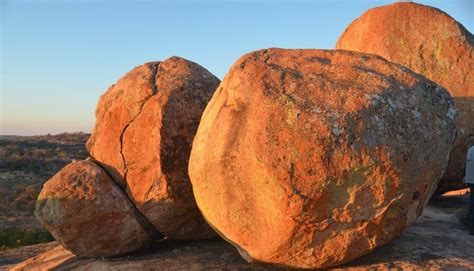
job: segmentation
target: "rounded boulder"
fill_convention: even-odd
[[[438,188],[438,193],[464,188],[463,178],[467,151],[474,143],[474,71],[474,37],[467,29],[454,19],[439,9],[415,3],[396,3],[371,9],[370,9],[350,24],[338,40],[336,48],[380,55],[390,61],[399,63],[422,75],[444,87],[454,98],[457,115],[457,137],[452,149],[448,166]]]
[[[145,247],[151,240],[154,234],[126,196],[103,169],[91,161],[74,161],[62,169],[49,180],[45,184],[37,200],[35,214],[39,222],[66,248],[77,256],[103,257],[121,255]]]
[[[195,138],[190,158],[189,171],[196,201],[206,220],[224,238],[237,247],[247,260],[301,268],[324,268],[345,263],[365,254],[386,243],[416,220],[431,196],[446,165],[455,133],[455,113],[451,96],[445,89],[400,65],[389,62],[378,56],[346,51],[268,49],[254,52],[241,57],[229,71],[205,110]]]
[[[154,226],[158,231],[168,238],[187,240],[211,237],[216,235],[203,219],[195,203],[188,175],[187,168],[191,147],[203,110],[220,82],[213,74],[197,64],[179,57],[172,57],[164,61],[148,63],[135,68],[123,77],[100,98],[96,111],[96,124],[92,134],[87,143],[87,147],[92,157],[100,163],[126,191],[138,209]]]

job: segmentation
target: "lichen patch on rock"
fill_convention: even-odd
[[[208,222],[223,236],[253,260],[293,267],[323,268],[344,263],[363,255],[386,243],[416,220],[431,196],[447,163],[447,157],[456,132],[452,98],[446,90],[403,67],[376,56],[345,51],[268,49],[254,52],[241,57],[231,68],[204,112],[192,149],[189,170],[197,203]]]

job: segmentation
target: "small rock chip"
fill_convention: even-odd
[[[150,234],[146,231],[136,210],[127,197],[111,179],[104,170],[94,163],[89,161],[74,161],[62,169],[46,183],[38,198],[35,213],[38,220],[62,245],[78,256],[101,257],[121,255],[146,246],[150,239]]]
[[[195,138],[190,160],[189,171],[197,203],[207,221],[227,240],[236,246],[246,259],[300,268],[323,268],[341,264],[368,253],[387,242],[416,220],[431,196],[446,165],[455,133],[455,117],[452,98],[443,88],[397,64],[391,63],[380,57],[347,51],[299,50],[268,49],[244,55],[231,69],[206,108]]]
[[[204,108],[220,82],[215,76],[197,64],[178,57],[172,57],[162,62],[147,63],[135,68],[124,76],[101,97],[96,110],[96,125],[87,145],[91,155],[114,177],[115,181],[126,189],[130,197],[142,214],[165,236],[172,239],[200,239],[216,235],[203,219],[195,203],[187,171],[188,161],[192,143]]]
[[[467,149],[474,144],[474,36],[458,22],[445,13],[435,8],[414,3],[396,3],[390,5],[374,8],[369,10],[350,24],[338,40],[336,48],[357,51],[379,55],[391,61],[402,64],[416,72],[423,75],[447,89],[454,98],[457,114],[457,137],[451,153],[448,166],[439,186],[437,193],[441,193],[462,188]]]

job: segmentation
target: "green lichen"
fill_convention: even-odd
[[[332,177],[328,180],[328,186],[326,190],[331,196],[331,202],[327,205],[328,207],[327,211],[331,213],[333,209],[342,207],[348,203],[351,199],[351,192],[352,188],[361,185],[366,181],[368,176],[373,175],[373,169],[369,165],[364,167],[358,167],[348,170],[346,179],[340,185],[336,183],[336,178]]]
[[[298,110],[295,108],[289,108],[287,112],[287,116],[286,121],[288,124],[292,125],[294,124],[296,120],[299,115],[299,110]]]

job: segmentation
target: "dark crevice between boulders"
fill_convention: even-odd
[[[109,172],[97,161],[92,157],[90,157],[86,159],[86,160],[94,163],[101,168],[112,181],[123,193],[125,197],[130,203],[132,207],[134,214],[133,214],[137,221],[142,227],[148,235],[150,238],[150,243],[155,240],[160,240],[165,238],[165,236],[154,227],[151,223],[138,209],[128,195],[124,189],[118,185]]]
[[[133,207],[134,212],[134,216],[140,224],[150,237],[151,241],[156,240],[164,239],[165,235],[156,229],[156,228],[137,207],[127,192],[127,173],[128,171],[125,156],[123,152],[124,139],[124,135],[130,125],[139,117],[142,112],[145,105],[150,99],[158,93],[158,90],[156,86],[156,78],[159,67],[162,62],[156,62],[148,64],[151,66],[151,70],[150,87],[152,92],[145,100],[141,105],[138,113],[133,117],[131,121],[126,124],[122,131],[120,135],[120,153],[122,160],[124,171],[123,177],[124,185],[122,185],[114,179],[112,175],[104,168],[102,164],[96,161],[91,157],[91,161],[92,161],[101,167],[111,179],[124,194]]]
[[[449,161],[457,135],[457,128],[455,128],[455,131],[451,139],[451,145],[450,143],[451,148],[449,150],[447,154],[447,158],[445,158],[445,162],[442,167],[441,173],[437,179],[436,180],[435,184],[431,190],[432,191],[429,191],[425,201],[423,204],[423,208],[420,209],[419,212],[418,216],[420,216],[423,209],[428,203],[431,198],[439,194],[439,195],[442,193],[437,193],[438,187],[439,186],[447,168],[448,168]],[[457,114],[454,119],[454,122],[456,126],[457,124]],[[454,105],[453,103],[453,107],[454,109]]]
[[[175,203],[174,211],[179,215],[175,220],[176,225],[180,225],[181,229],[173,226],[173,230],[160,228],[172,238],[179,239],[204,239],[215,236],[214,232],[207,224],[202,217],[197,206],[193,193],[191,181],[188,172],[189,159],[194,138],[196,134],[201,117],[207,105],[220,82],[218,78],[209,73],[209,77],[202,77],[205,73],[202,68],[190,63],[185,63],[190,70],[190,76],[180,76],[178,82],[169,93],[166,100],[163,104],[161,112],[160,147],[159,159],[161,163],[161,174],[167,180],[166,191],[169,196]],[[154,185],[148,190],[146,198],[148,198],[148,192],[153,190]],[[190,228],[194,229],[191,236]]]

